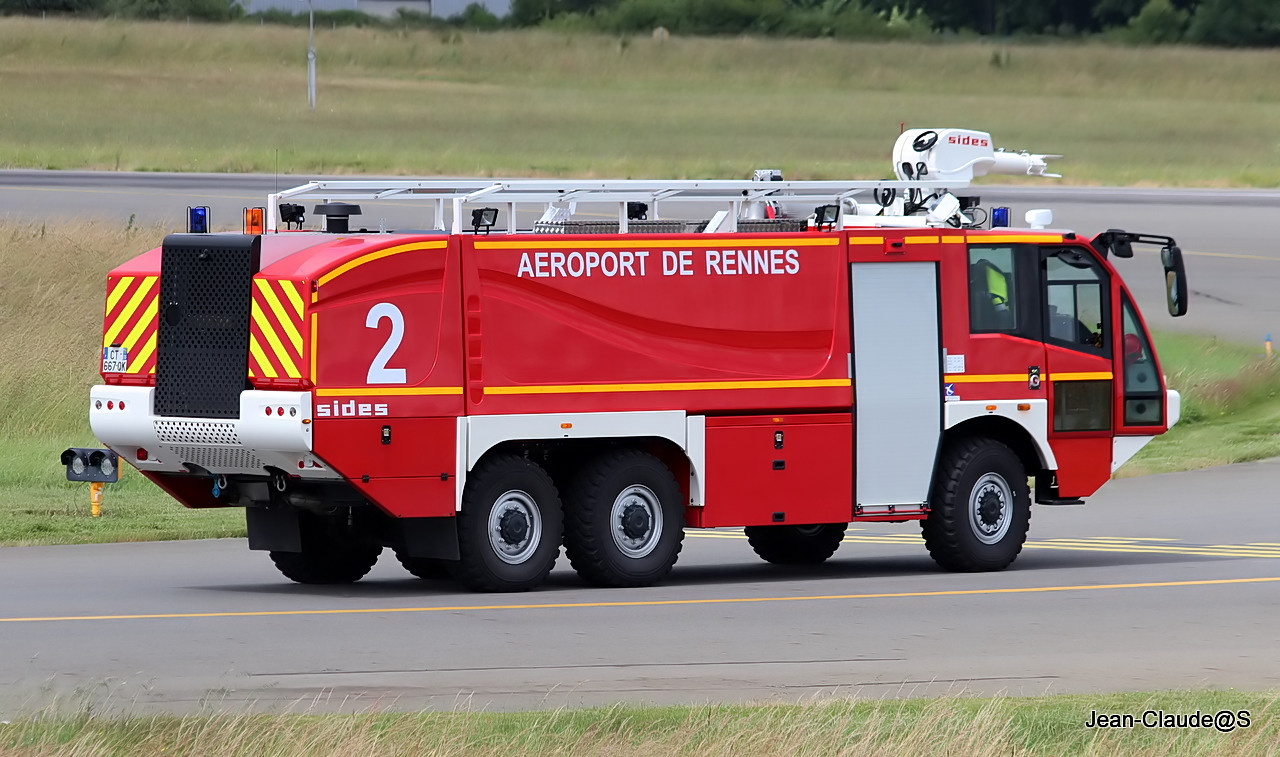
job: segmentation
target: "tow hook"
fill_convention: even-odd
[[[275,473],[272,477],[272,483],[276,491],[281,492],[285,492],[288,487],[288,476],[282,473]]]
[[[220,497],[228,488],[228,482],[225,475],[217,475],[214,479],[212,491],[212,495],[215,499]]]

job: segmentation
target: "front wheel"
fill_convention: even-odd
[[[671,571],[681,549],[683,536],[683,494],[667,466],[654,456],[635,450],[624,450],[607,454],[588,463],[577,475],[566,504],[566,552],[572,565],[582,578],[597,586],[634,587],[652,585]]]
[[[1030,516],[1030,495],[1026,472],[1017,456],[1006,445],[990,439],[968,438],[949,446],[942,456],[931,499],[931,513],[922,523],[923,535],[930,554],[939,565],[949,570],[965,572],[1004,570],[1018,556],[1026,539]]]
[[[559,552],[563,529],[562,506],[554,482],[539,465],[522,457],[509,454],[494,457],[478,465],[468,478],[457,523],[460,560],[448,564],[453,576],[468,588],[478,591],[525,591],[540,585],[552,569]]]
[[[847,523],[831,524],[750,526],[743,529],[754,551],[763,559],[773,564],[788,565],[815,565],[823,562],[832,556],[842,541],[848,526]]]

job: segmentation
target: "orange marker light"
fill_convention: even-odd
[[[263,234],[265,226],[265,208],[259,207],[253,207],[251,208],[245,208],[243,212],[243,225],[245,234]]]
[[[992,405],[987,405],[985,409],[988,411],[993,411],[997,410],[998,405],[990,404]]]
[[[574,426],[573,425],[572,423],[566,423],[561,423],[560,426],[561,429],[570,429]]]
[[[1020,411],[1028,411],[1031,409],[1031,405],[1028,403],[1019,403],[1016,408]]]

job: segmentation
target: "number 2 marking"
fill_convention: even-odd
[[[391,320],[391,332],[387,340],[375,357],[367,373],[367,384],[406,384],[406,368],[386,368],[387,364],[400,345],[404,332],[404,318],[402,312],[394,305],[386,302],[376,304],[368,313],[365,324],[366,328],[377,329],[382,319],[385,318]]]

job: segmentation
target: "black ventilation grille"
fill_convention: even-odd
[[[240,392],[249,387],[247,377],[252,278],[259,268],[260,244],[258,236],[239,235],[172,234],[163,241],[156,374],[155,411],[156,415],[219,418],[238,418]]]

